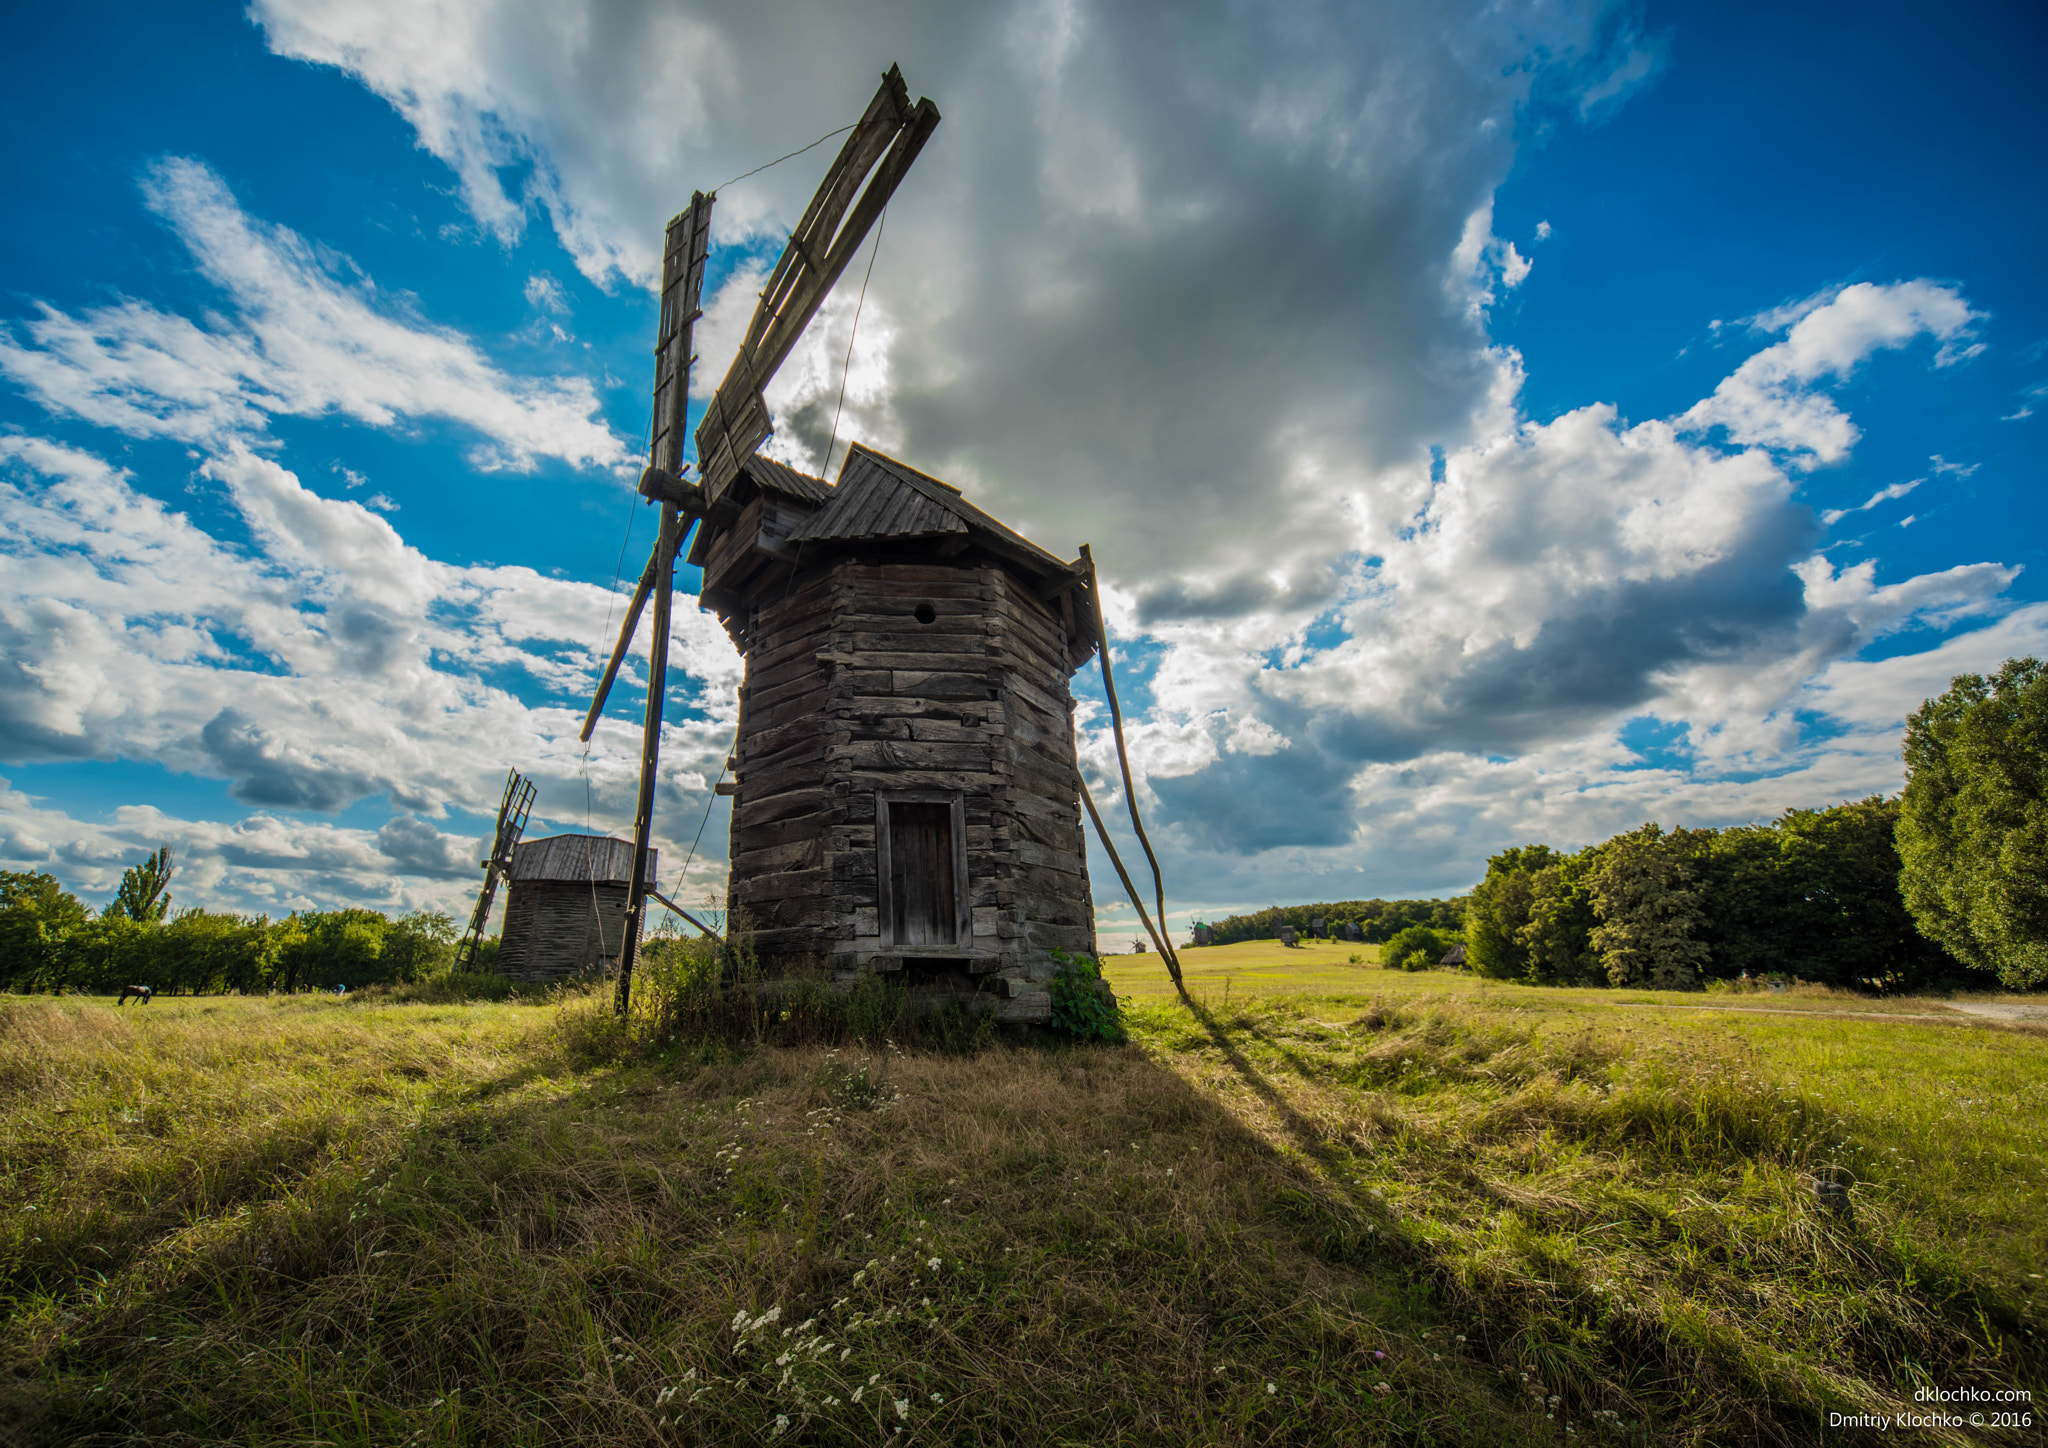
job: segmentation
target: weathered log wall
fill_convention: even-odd
[[[628,889],[624,883],[516,879],[510,882],[506,918],[496,968],[501,975],[530,982],[555,981],[590,972],[614,971],[618,966],[627,920]]]
[[[1059,611],[1010,570],[985,558],[977,562],[834,562],[805,569],[755,607],[746,621],[747,680],[742,688],[730,903],[751,917],[764,960],[827,964],[844,980],[868,970],[907,970],[933,990],[993,994],[1004,1019],[1043,1019],[1054,950],[1091,954],[1095,947],[1081,823],[1069,686],[1072,646]],[[952,945],[903,946],[882,934],[877,792],[942,797],[956,790],[964,823],[968,932]]]

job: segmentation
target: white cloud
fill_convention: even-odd
[[[1884,502],[1906,496],[1919,486],[1925,479],[1914,479],[1906,482],[1891,485],[1874,493],[1863,503],[1852,508],[1824,510],[1821,516],[1822,523],[1830,526],[1853,513],[1867,511]]]
[[[521,379],[505,375],[463,336],[412,318],[368,281],[343,281],[308,242],[285,228],[263,225],[242,212],[220,178],[197,161],[173,157],[151,169],[143,191],[150,204],[190,250],[201,273],[230,299],[233,317],[209,317],[205,326],[132,299],[70,315],[44,303],[14,331],[0,326],[0,369],[44,408],[133,436],[173,438],[211,448],[263,436],[272,415],[311,417],[338,414],[386,429],[437,417],[464,424],[482,436],[469,455],[477,467],[527,469],[544,456],[583,466],[624,467],[632,449],[598,420],[596,394],[585,378]]]
[[[489,817],[508,764],[538,779],[541,815],[581,828],[587,788],[596,829],[619,829],[630,819],[638,730],[604,725],[585,764],[575,735],[620,602],[603,590],[514,568],[454,567],[423,557],[367,506],[312,494],[283,466],[240,448],[202,463],[201,483],[219,488],[254,542],[229,545],[141,491],[127,474],[80,450],[17,435],[0,441],[0,746],[9,760],[138,760],[228,781],[233,795],[259,811],[233,828],[122,812],[111,823],[70,822],[18,800],[0,834],[10,869],[61,858],[79,841],[168,841],[190,845],[200,899],[252,909],[315,899],[459,898],[470,845],[427,824],[452,809]],[[673,715],[664,735],[663,839],[688,833],[730,739],[739,664],[716,621],[685,606],[676,610],[671,677],[701,684],[703,719]],[[331,811],[380,794],[403,814],[379,834],[275,814]],[[630,669],[613,706],[621,713],[635,687]]]
[[[1052,549],[1125,542],[1118,565],[1142,582],[1228,562],[1249,546],[1299,568],[1326,565],[1347,494],[1437,442],[1454,445],[1488,429],[1519,374],[1485,334],[1485,299],[1528,276],[1528,259],[1486,226],[1491,194],[1513,160],[1517,116],[1539,86],[1595,104],[1642,79],[1646,43],[1610,19],[1611,6],[1391,3],[1364,8],[1329,0],[1251,8],[1204,0],[1164,25],[1160,11],[1071,0],[774,8],[573,0],[541,10],[508,0],[261,0],[251,10],[277,52],[342,69],[389,102],[454,172],[479,223],[505,237],[542,214],[592,279],[652,283],[665,219],[691,195],[848,122],[892,58],[946,117],[894,202],[862,321],[840,432],[900,451]],[[838,401],[844,305],[857,290],[859,261],[779,382],[779,455],[816,466]],[[730,187],[718,198],[716,241],[775,244],[803,210],[824,167],[825,147]],[[699,335],[703,384],[721,379],[736,333],[714,311]],[[751,310],[746,287],[730,283],[727,310]]]
[[[1956,289],[1921,279],[1885,285],[1859,283],[1761,315],[1753,324],[1765,331],[1789,330],[1786,340],[1756,353],[1678,421],[1686,430],[1704,432],[1724,427],[1733,443],[1768,447],[1786,453],[1795,467],[1840,461],[1857,440],[1859,432],[1831,399],[1812,390],[1820,380],[1846,378],[1872,351],[1902,347],[1921,336],[1931,335],[1942,344],[1936,365],[1950,365],[1982,350],[1968,341],[1982,314],[1972,311]]]
[[[524,289],[524,296],[529,304],[537,309],[558,315],[565,315],[570,309],[566,292],[553,277],[545,274],[534,274],[529,277]]]
[[[1908,627],[1970,631],[1973,652],[1996,649],[2017,568],[1981,562],[1877,584],[1874,560],[1838,570],[1821,556],[1789,462],[1758,445],[1734,450],[1703,439],[1681,416],[1626,425],[1609,405],[1590,405],[1543,423],[1518,423],[1444,455],[1437,482],[1420,465],[1362,498],[1333,600],[1259,578],[1156,589],[1110,611],[1118,638],[1141,629],[1166,646],[1150,682],[1157,707],[1146,723],[1208,729],[1222,746],[1212,766],[1155,770],[1149,752],[1166,731],[1132,733],[1141,790],[1154,802],[1184,890],[1225,892],[1259,879],[1293,899],[1341,887],[1362,866],[1376,889],[1454,888],[1472,879],[1489,850],[1520,839],[1586,840],[1654,817],[1724,823],[1898,786],[1898,724],[1919,699],[1898,665],[1874,676],[1890,687],[1875,724],[1847,717],[1815,732],[1846,692],[1814,687],[1870,643]],[[1773,344],[1777,405],[1796,411],[1805,394],[1909,336],[1869,318],[1898,300],[1844,292],[1802,314],[1792,362]],[[1648,714],[1682,729],[1688,769],[1648,769],[1617,741],[1626,719]],[[1908,282],[1898,289],[1921,331],[1956,338],[1968,306]],[[1238,894],[1195,894],[1208,908],[1264,902]],[[1090,760],[1105,762],[1099,720],[1085,720]],[[1284,739],[1287,749],[1253,755],[1236,738]]]

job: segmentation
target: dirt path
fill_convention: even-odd
[[[1986,1003],[1956,1003],[1939,1012],[1918,1013],[1851,1011],[1773,1007],[1650,1002],[1614,1002],[1616,1008],[1670,1009],[1794,1015],[1808,1017],[1845,1017],[1899,1020],[1957,1020],[1953,1012],[2002,1021],[2048,1020],[2048,1010],[2040,1007]]]

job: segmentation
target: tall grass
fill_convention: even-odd
[[[1984,1201],[1957,1186],[1934,1207],[1909,1166],[1876,1172],[1884,1126],[1726,1045],[1656,1025],[1537,1015],[1481,999],[1137,1009],[1127,1048],[996,1039],[974,1054],[890,1043],[904,1015],[866,1019],[754,995],[735,1005],[726,964],[704,956],[650,963],[625,1023],[604,991],[566,995],[545,1007],[236,1002],[125,1014],[64,1002],[15,1006],[0,1032],[0,1217],[39,1219],[9,1241],[0,1415],[32,1442],[443,1443],[1775,1443],[1827,1441],[1825,1413],[1896,1409],[1921,1383],[2047,1386],[2024,1272],[1981,1251]],[[1827,1208],[1811,1179],[1853,1156],[1849,1214]],[[239,1141],[274,1154],[223,1173],[208,1164]],[[2048,1080],[2036,1039],[2010,1035],[2023,1067]],[[1975,1441],[1922,1430],[1886,1441]]]

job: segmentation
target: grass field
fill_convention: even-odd
[[[1056,1444],[2041,1442],[2040,1428],[1828,1429],[1829,1413],[1897,1415],[1920,1387],[2048,1390],[2038,1274],[2048,1270],[2048,1032],[1952,1015],[1946,1005],[1801,994],[1736,998],[1542,990],[1346,963],[1362,946],[1285,951],[1266,943],[1185,953],[1196,1013],[1176,1005],[1156,957],[1108,961],[1132,1024],[1131,1046],[1000,1045],[970,1058],[848,1047],[640,1047],[612,1027],[596,996],[543,1005],[397,1005],[326,998],[161,1000],[146,1008],[0,997],[0,1442],[85,1444],[1052,1443]],[[1817,1176],[1848,1182],[1846,1213],[1821,1201]]]

